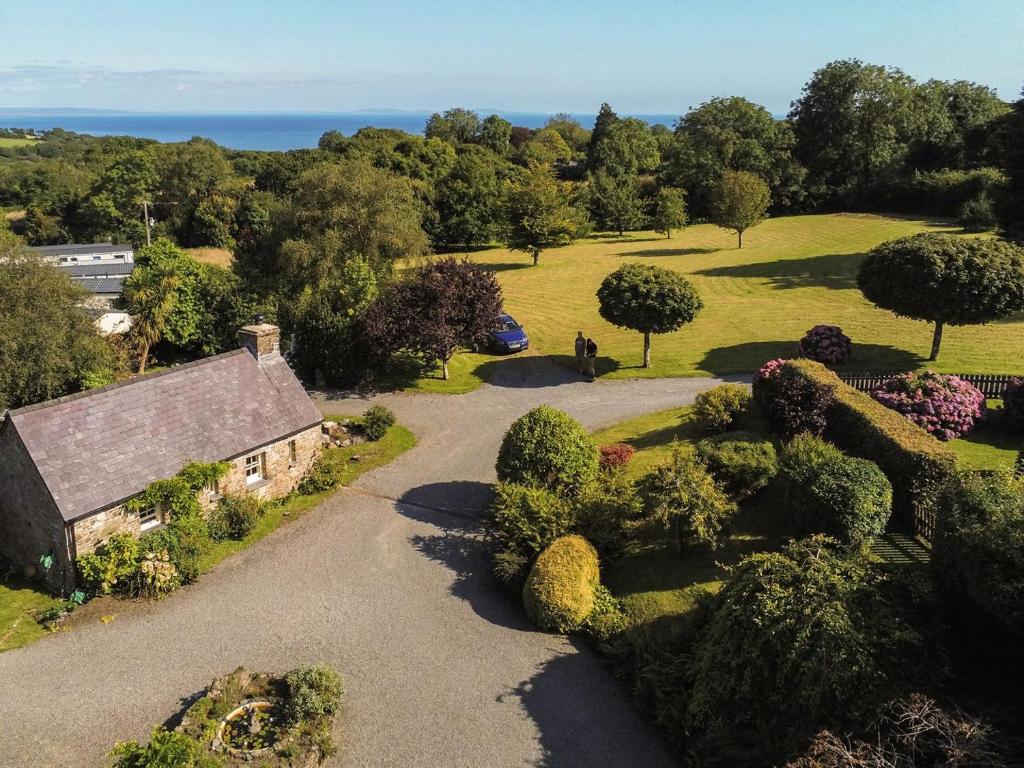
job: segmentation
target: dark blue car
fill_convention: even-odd
[[[490,333],[490,344],[492,349],[497,352],[516,352],[527,349],[529,345],[528,337],[519,324],[510,316],[502,313],[499,317],[499,329]]]

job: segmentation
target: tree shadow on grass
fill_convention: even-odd
[[[494,263],[480,262],[479,266],[488,271],[497,272],[511,271],[530,268],[534,267],[531,260],[520,262],[500,262]]]
[[[572,640],[578,652],[567,649],[540,665],[531,677],[496,698],[499,703],[516,700],[537,728],[541,757],[533,764],[547,768],[573,768],[580,766],[599,768],[629,765],[643,768],[676,765],[676,761],[660,735],[633,709],[620,685],[602,667],[600,661],[577,640]]]
[[[679,256],[700,255],[714,253],[720,250],[719,248],[701,247],[693,248],[644,249],[631,251],[623,251],[616,255],[624,257],[630,256],[639,257],[660,257]]]
[[[697,270],[695,274],[712,277],[755,278],[766,278],[773,289],[789,289],[807,287],[823,287],[839,290],[857,288],[856,273],[864,253],[848,254],[828,254],[796,259],[782,259],[771,261],[718,266]]]
[[[756,371],[763,363],[776,358],[797,358],[798,340],[749,342],[709,350],[699,364],[700,368],[716,375],[722,375]],[[854,342],[854,351],[850,358],[840,366],[833,366],[838,371],[849,370],[872,371],[904,371],[915,370],[925,362],[924,358],[914,353],[890,346]]]

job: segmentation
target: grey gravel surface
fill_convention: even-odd
[[[543,402],[566,410],[592,428],[691,401],[696,393],[718,382],[708,379],[648,379],[589,383],[538,358],[511,358],[500,364],[494,382],[464,396],[386,394],[371,399],[388,405],[417,436],[419,445],[386,467],[370,472],[313,511],[228,560],[197,583],[159,603],[135,608],[106,625],[97,621],[0,656],[0,766],[98,766],[115,740],[140,738],[181,709],[182,701],[201,690],[213,677],[238,666],[281,672],[303,663],[328,662],[343,672],[349,695],[336,735],[342,749],[331,766],[666,766],[675,763],[660,737],[631,707],[627,695],[591,651],[571,640],[533,630],[518,604],[492,582],[480,535],[480,517],[494,479],[493,463],[502,434],[513,419]],[[315,395],[323,412],[360,412],[370,400],[338,393]]]

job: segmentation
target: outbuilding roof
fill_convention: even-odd
[[[76,284],[95,295],[106,294],[118,295],[122,292],[124,276],[116,276],[114,277],[102,277],[72,278]]]
[[[104,262],[92,262],[81,264],[68,264],[60,265],[60,269],[70,276],[75,277],[108,277],[120,275],[125,276],[129,275],[138,265],[133,262],[108,261]]]
[[[15,428],[65,521],[72,521],[115,505],[141,492],[150,482],[175,475],[187,460],[208,462],[235,458],[320,423],[322,417],[283,357],[275,353],[258,360],[246,350],[240,349],[105,387],[10,411],[4,428]]]
[[[74,243],[44,246],[36,246],[32,249],[37,253],[44,256],[87,255],[128,252],[133,252],[133,248],[129,245],[120,245],[108,242],[104,243],[80,244]]]

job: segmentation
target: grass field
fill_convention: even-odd
[[[14,148],[33,145],[38,139],[27,137],[0,137],[0,149],[9,148]]]
[[[35,621],[35,614],[58,604],[57,598],[24,584],[0,582],[0,652],[26,645],[46,635],[48,631]],[[324,458],[339,471],[340,485],[349,485],[361,474],[386,464],[416,444],[415,436],[404,427],[396,424],[380,440],[347,447],[327,449]],[[250,546],[283,525],[298,518],[336,492],[332,490],[312,495],[294,495],[270,508],[250,534],[240,541],[230,540],[215,543],[200,557],[200,571],[206,573],[229,556]],[[109,620],[119,612],[119,600],[112,596],[89,602],[72,615],[72,624],[96,619]],[[330,420],[358,419],[336,415],[324,417]],[[359,461],[351,460],[358,454]]]
[[[185,249],[187,253],[201,263],[207,263],[227,268],[231,266],[233,259],[231,251],[222,248],[208,247],[198,247]]]
[[[743,250],[736,248],[735,235],[712,225],[694,225],[668,238],[649,232],[594,237],[569,246],[543,252],[538,267],[531,267],[528,255],[497,249],[475,252],[471,258],[496,270],[504,291],[505,309],[524,325],[531,339],[531,353],[569,358],[577,329],[595,338],[600,348],[599,372],[604,377],[720,375],[751,372],[768,358],[792,356],[798,339],[817,323],[839,324],[853,340],[856,352],[846,365],[847,369],[906,370],[925,366],[933,329],[926,323],[898,318],[867,303],[856,287],[855,273],[865,251],[887,240],[924,231],[960,231],[945,224],[856,213],[773,218],[746,233]],[[595,293],[604,276],[630,260],[677,270],[694,282],[706,306],[695,322],[674,333],[653,337],[653,368],[642,370],[642,340],[640,334],[616,328],[599,318]],[[989,325],[947,328],[939,360],[930,367],[943,371],[1012,373],[1024,370],[1024,318]],[[480,363],[470,360],[459,366],[450,383],[421,379],[417,386],[438,391],[467,391],[480,377]]]

